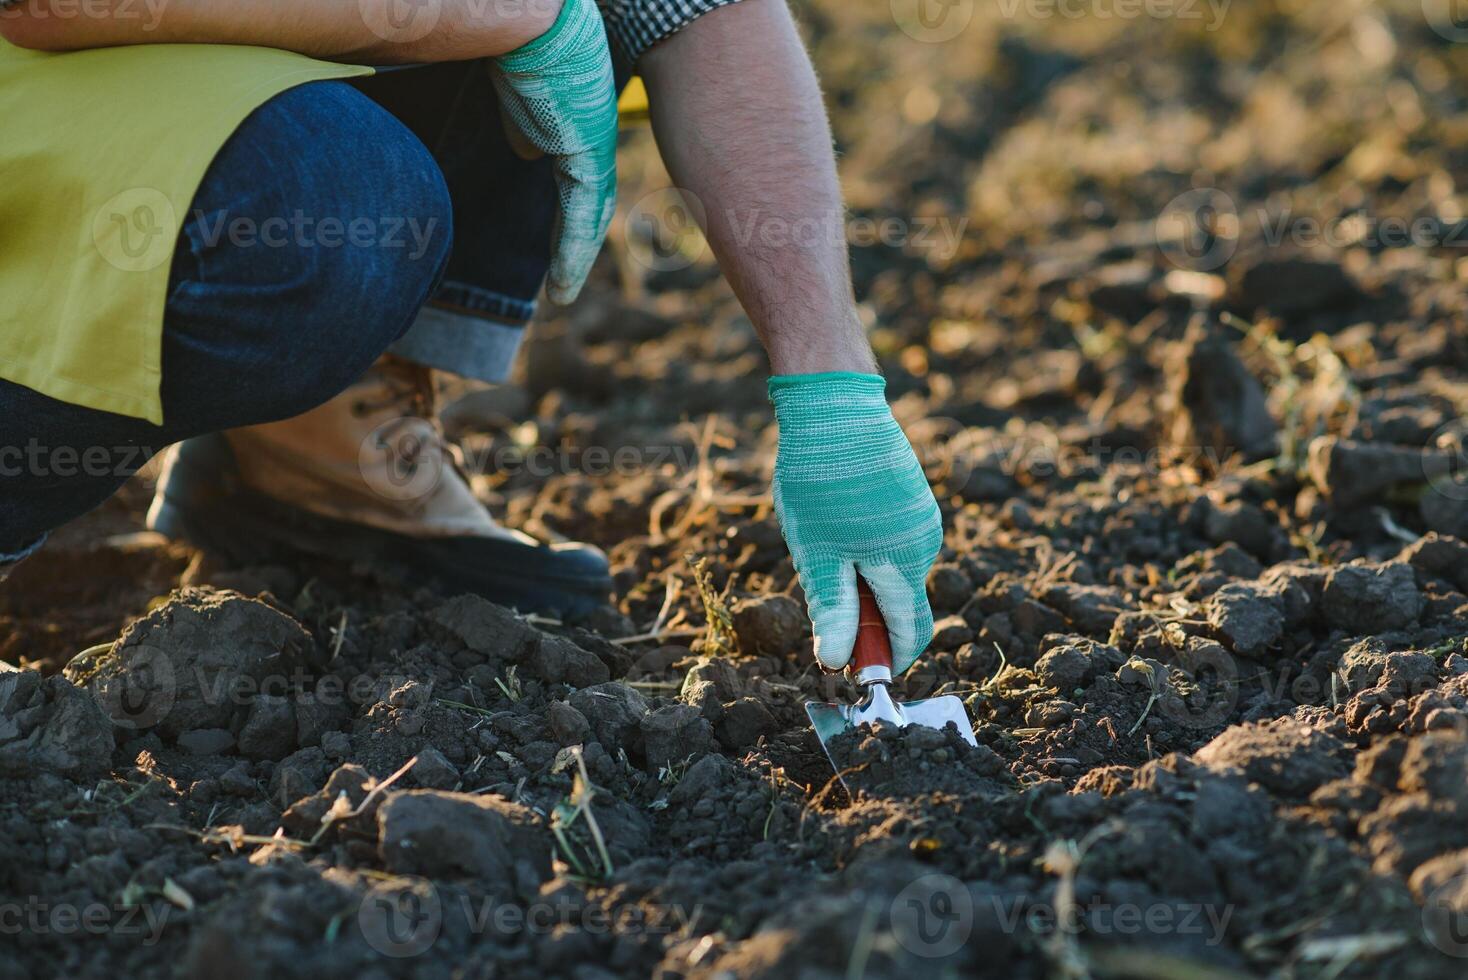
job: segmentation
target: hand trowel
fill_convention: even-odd
[[[831,754],[830,739],[864,724],[882,722],[902,727],[918,725],[941,729],[951,722],[966,742],[978,746],[962,699],[952,694],[927,699],[905,702],[896,701],[891,697],[892,655],[888,630],[874,596],[866,582],[858,575],[859,621],[852,657],[846,669],[861,690],[861,697],[854,705],[809,701],[805,707],[817,735],[838,773],[843,767]]]

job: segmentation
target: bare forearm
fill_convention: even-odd
[[[875,370],[872,355],[855,313],[843,228],[843,213],[830,132],[817,80],[783,0],[745,0],[708,13],[646,53],[638,65],[648,89],[654,129],[664,161],[675,183],[702,203],[708,238],[726,276],[764,342],[775,374]]]
[[[26,0],[17,7],[0,13],[0,36],[20,46],[53,51],[148,43],[220,43],[275,47],[323,58],[385,63],[452,60],[499,55],[525,44],[549,28],[560,9],[560,0],[523,0],[519,3],[501,4],[450,0],[440,3],[409,4],[394,0],[95,0],[82,5],[69,0]]]

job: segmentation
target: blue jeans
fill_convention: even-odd
[[[384,69],[351,83],[412,130],[433,155],[447,182],[454,212],[454,246],[444,280],[406,334],[392,347],[392,353],[407,359],[485,381],[501,381],[507,375],[548,267],[557,197],[552,170],[547,160],[525,161],[514,152],[506,139],[489,73],[481,62],[457,62]]]
[[[469,321],[502,316],[506,327],[523,326],[543,275],[553,199],[527,189],[550,180],[545,170],[514,158],[498,173],[500,131],[492,107],[465,114],[464,103],[430,103],[405,120],[346,82],[317,82],[282,93],[252,114],[217,155],[194,199],[173,259],[163,334],[162,425],[67,404],[0,380],[0,565],[36,546],[48,531],[100,504],[150,457],[171,443],[205,433],[287,418],[309,410],[341,392],[393,344],[408,343],[424,308],[443,310],[439,336],[425,329],[429,351]],[[390,73],[385,79],[415,77],[428,84],[472,86],[473,65],[438,74]],[[451,258],[456,214],[476,216]],[[439,143],[439,159],[424,144],[424,137]]]

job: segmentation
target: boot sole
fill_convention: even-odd
[[[583,550],[576,557],[547,548],[479,537],[417,538],[313,515],[241,488],[231,493],[185,502],[165,490],[150,510],[148,526],[166,536],[187,540],[202,549],[241,565],[277,563],[304,554],[341,562],[360,561],[407,573],[414,584],[439,584],[451,592],[475,592],[495,602],[528,611],[575,615],[588,613],[608,603],[612,584],[601,554]],[[196,473],[177,474],[197,488],[214,486],[211,480]],[[579,560],[580,568],[566,567]]]

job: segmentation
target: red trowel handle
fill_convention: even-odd
[[[859,624],[849,668],[853,675],[857,675],[866,668],[886,668],[889,680],[892,663],[892,654],[888,630],[873,593],[864,579],[857,575],[857,587],[859,602]]]

